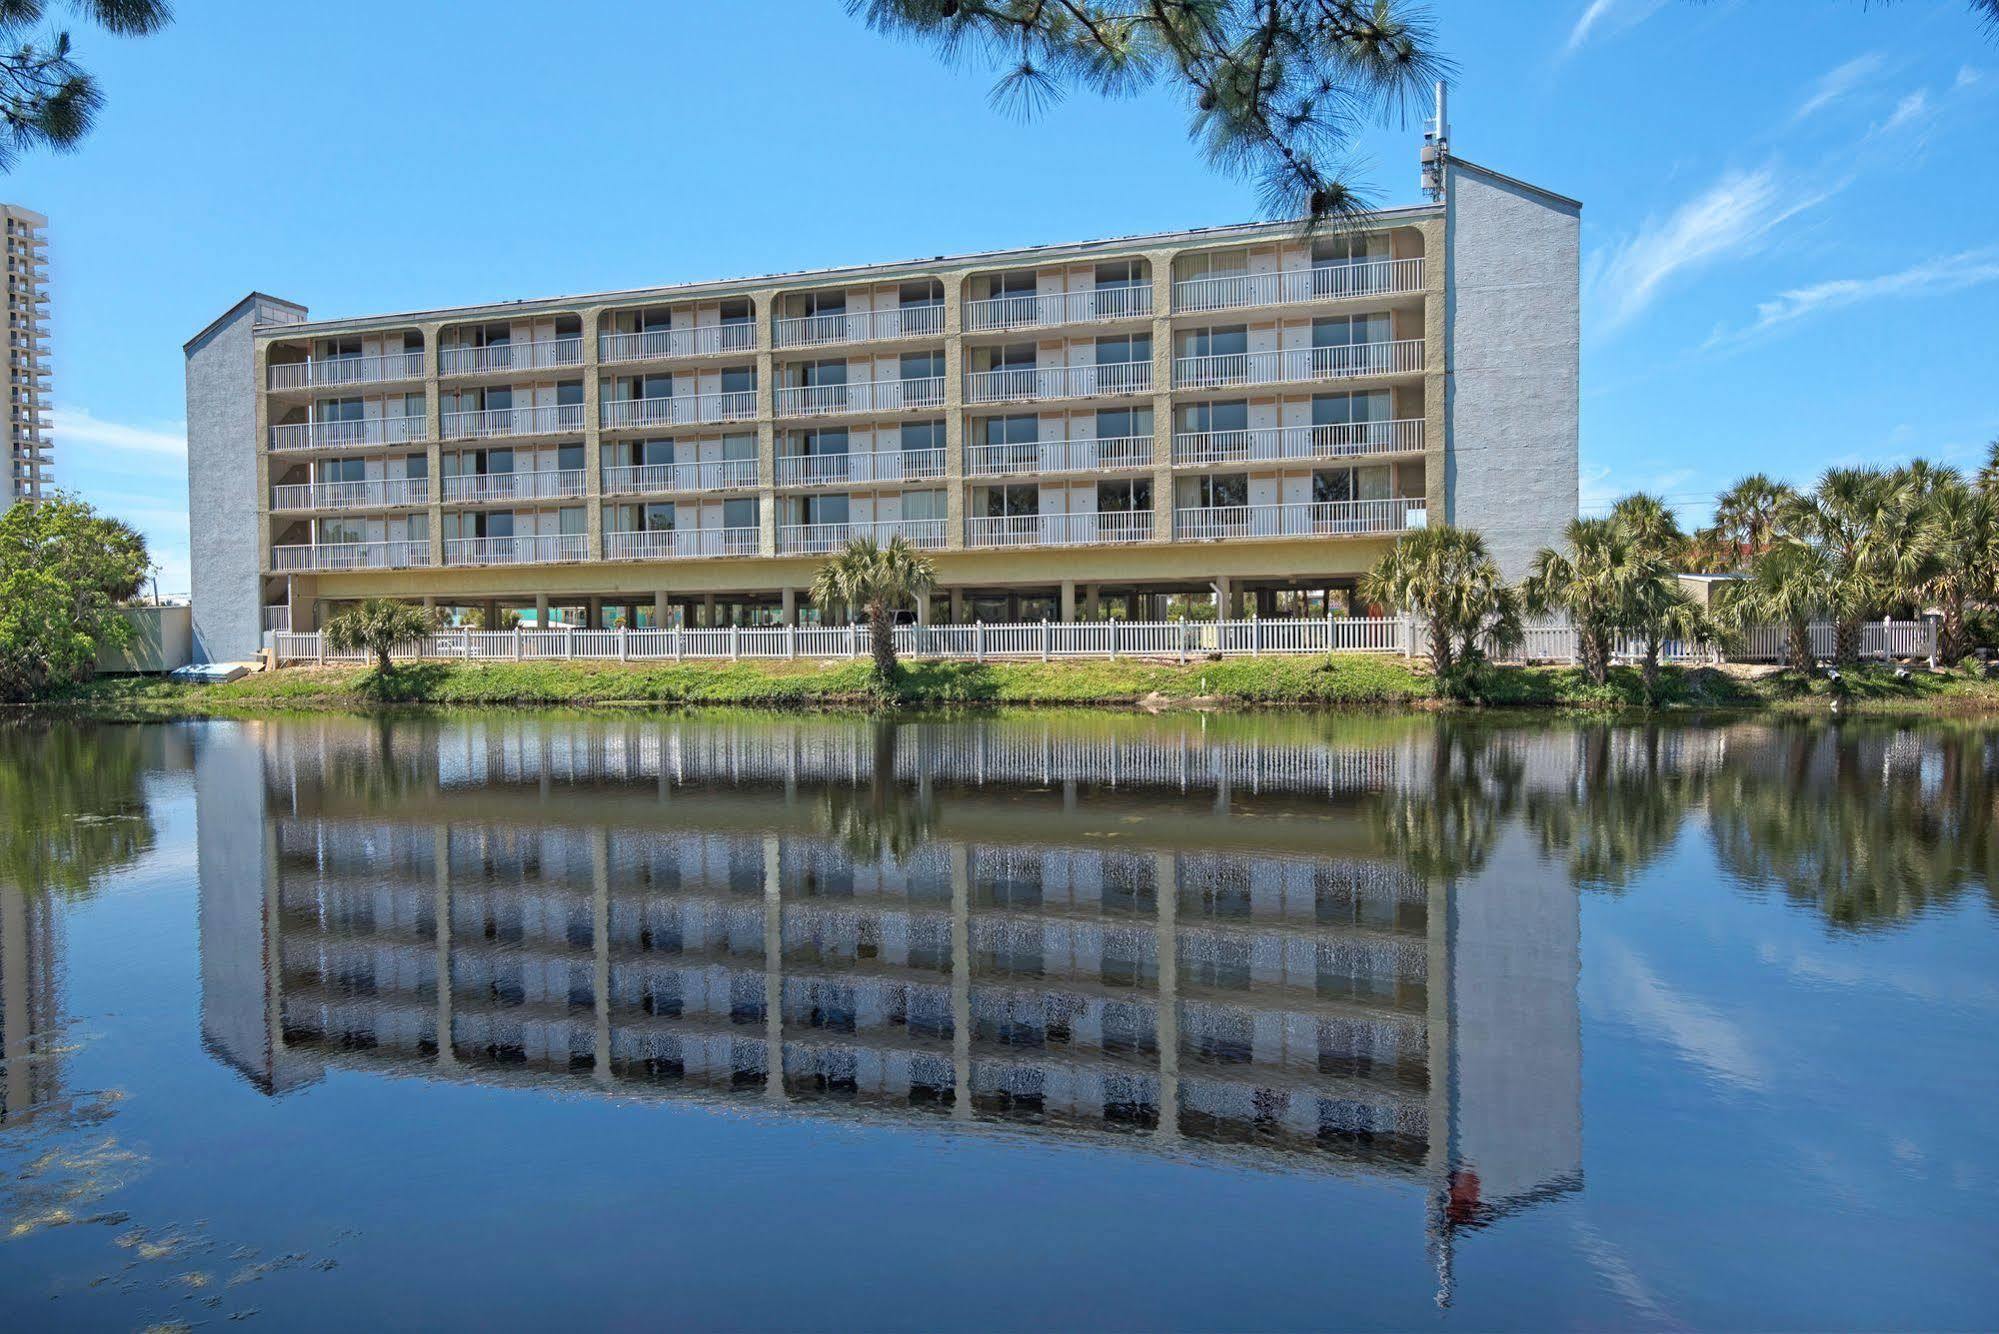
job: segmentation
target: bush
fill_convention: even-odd
[[[136,595],[151,565],[143,538],[125,523],[100,516],[85,502],[58,493],[41,501],[14,504],[0,520],[0,699],[18,702],[38,698],[93,677],[100,648],[125,646],[133,629],[117,612],[118,604]]]

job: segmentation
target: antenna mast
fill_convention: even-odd
[[[1435,112],[1424,135],[1424,141],[1420,155],[1423,192],[1434,202],[1442,199],[1445,187],[1445,162],[1449,155],[1449,125],[1447,117],[1447,85],[1441,80],[1435,84]]]

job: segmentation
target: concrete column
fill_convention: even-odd
[[[1151,268],[1153,307],[1151,330],[1153,369],[1153,460],[1152,473],[1155,541],[1171,541],[1173,533],[1173,476],[1171,468],[1172,430],[1172,282],[1176,250],[1165,249],[1149,252],[1146,257]]]
[[[550,610],[549,597],[546,593],[538,593],[535,598],[536,616],[536,628],[543,630],[549,628],[549,614]]]
[[[1229,576],[1224,575],[1215,577],[1213,584],[1216,600],[1216,611],[1217,619],[1234,619],[1237,602],[1232,580]]]
[[[1100,585],[1090,584],[1085,587],[1085,619],[1093,621],[1101,619]]]
[[[1072,580],[1063,580],[1060,585],[1059,619],[1065,622],[1073,622],[1076,618],[1076,583]]]
[[[945,547],[954,550],[964,548],[966,508],[965,461],[966,418],[963,386],[966,368],[963,339],[963,302],[968,270],[940,275],[943,289],[945,332],[945,427],[947,511]]]
[[[443,324],[428,323],[419,326],[425,353],[425,432],[427,469],[429,474],[429,501],[426,511],[430,542],[430,564],[433,571],[444,567],[442,448],[442,397],[439,374]]]
[[[918,624],[926,626],[930,625],[933,619],[932,606],[933,599],[928,593],[917,599],[916,611]]]
[[[773,321],[775,317],[778,293],[774,288],[752,293],[753,317],[757,330],[756,383],[756,428],[758,443],[758,489],[759,553],[766,557],[775,556],[777,549],[778,504],[775,486],[776,464],[776,427],[774,413],[775,374]]]
[[[717,604],[716,595],[712,593],[703,595],[701,607],[702,625],[709,627],[717,626]]]
[[[653,618],[655,627],[663,627],[668,621],[670,611],[668,593],[664,590],[655,590],[653,597]]]
[[[953,624],[965,624],[965,613],[964,590],[955,587],[949,590],[949,611],[950,619]]]
[[[780,589],[781,623],[787,625],[794,625],[798,624],[796,589],[787,586]]]
[[[603,602],[600,596],[592,596],[587,599],[586,628],[594,630],[603,628]]]
[[[497,601],[489,599],[485,604],[483,616],[485,625],[491,629],[499,629],[500,613]]]
[[[583,432],[585,487],[583,502],[586,513],[586,558],[594,562],[604,559],[601,417],[601,387],[599,355],[599,338],[602,307],[588,307],[579,311],[582,360],[583,410]],[[593,607],[593,625],[597,610]]]

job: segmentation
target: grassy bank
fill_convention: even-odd
[[[287,711],[365,709],[384,705],[461,706],[669,706],[718,705],[802,708],[1070,705],[1125,707],[1426,706],[1438,700],[1434,681],[1422,667],[1393,657],[1343,656],[1229,659],[1185,666],[1128,661],[908,663],[893,690],[876,689],[863,662],[772,661],[656,664],[575,663],[413,664],[384,676],[363,668],[295,669],[256,675],[228,685],[185,685],[140,678],[102,678],[39,707],[107,720],[240,715]],[[1851,671],[1840,686],[1787,673],[1672,668],[1662,674],[1660,707],[1674,709],[1743,708],[1825,709],[1838,694],[1844,707],[1858,710],[1971,711],[1999,708],[1999,684],[1958,673],[1915,675],[1903,682],[1881,668]],[[1599,688],[1573,668],[1490,668],[1478,680],[1480,702],[1497,707],[1611,709],[1643,706],[1642,684],[1635,669],[1619,669]]]

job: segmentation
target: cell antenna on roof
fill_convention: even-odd
[[[1434,202],[1441,200],[1444,193],[1444,165],[1449,153],[1449,126],[1447,116],[1447,85],[1441,80],[1435,84],[1435,112],[1424,135],[1424,141],[1420,154],[1422,170],[1422,190]]]

